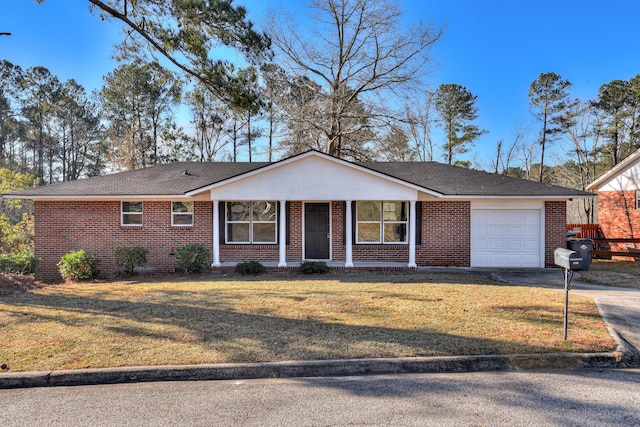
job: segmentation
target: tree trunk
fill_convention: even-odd
[[[248,150],[248,154],[249,162],[252,162],[252,151],[251,130],[251,113],[248,113],[247,122],[248,127],[247,134]]]

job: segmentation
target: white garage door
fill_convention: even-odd
[[[541,210],[535,209],[471,209],[471,267],[542,267],[541,262]]]

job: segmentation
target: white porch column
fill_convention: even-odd
[[[220,258],[220,251],[219,242],[220,238],[219,227],[220,220],[219,215],[219,200],[213,200],[213,243],[212,248],[213,260],[212,267],[221,267]]]
[[[416,244],[416,203],[415,199],[410,201],[409,222],[409,256],[408,267],[413,268],[417,267],[415,258]]]
[[[352,267],[354,266],[352,258],[352,237],[353,233],[352,226],[352,201],[348,200],[344,203],[346,204],[345,215],[345,220],[346,224],[345,231],[346,234],[345,239],[345,267]]]
[[[286,267],[286,201],[280,199],[278,212],[279,220],[279,260],[278,267]]]

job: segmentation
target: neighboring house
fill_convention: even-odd
[[[640,238],[640,149],[590,184],[586,189],[598,192],[598,222],[605,238],[616,239]],[[640,246],[633,243],[618,243],[610,242],[610,250],[616,252],[625,252],[632,251]]]
[[[100,269],[107,277],[116,271],[112,249],[125,246],[143,246],[149,250],[147,267],[157,271],[172,271],[175,267],[176,248],[191,243],[201,243],[212,250],[212,267],[230,266],[237,262],[255,260],[283,268],[304,260],[325,260],[342,267],[377,266],[382,268],[428,266],[501,267],[552,267],[554,249],[565,245],[566,199],[590,196],[584,192],[431,162],[348,162],[313,150],[275,163],[209,163],[181,162],[13,192],[7,197],[33,199],[35,203],[35,255],[42,259],[36,276],[44,280],[60,279],[56,264],[70,250],[84,249],[101,260]]]

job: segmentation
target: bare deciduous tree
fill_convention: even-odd
[[[523,140],[525,136],[525,130],[519,129],[514,133],[512,143],[507,143],[503,140],[499,140],[497,143],[495,160],[492,160],[490,167],[494,174],[510,175],[512,171],[513,163],[516,159],[517,153],[521,149]]]
[[[434,145],[431,137],[431,133],[433,121],[433,105],[435,93],[427,91],[414,99],[409,97],[405,101],[405,107],[406,117],[404,123],[405,132],[408,136],[412,146],[420,161],[433,161],[434,157]]]
[[[430,49],[442,34],[441,30],[428,25],[418,24],[408,28],[401,21],[402,15],[396,3],[389,0],[312,0],[308,6],[312,17],[304,32],[295,24],[296,20],[288,14],[271,13],[267,31],[277,52],[285,58],[283,65],[289,73],[299,76],[305,76],[317,82],[322,87],[323,103],[322,121],[314,125],[322,131],[325,150],[329,155],[344,156],[346,136],[362,131],[370,131],[373,119],[384,118],[383,123],[388,125],[389,114],[379,110],[381,93],[390,93],[401,88],[407,88],[419,81],[428,62]],[[357,102],[368,106],[364,109],[349,108]],[[352,117],[356,112],[365,116]]]

